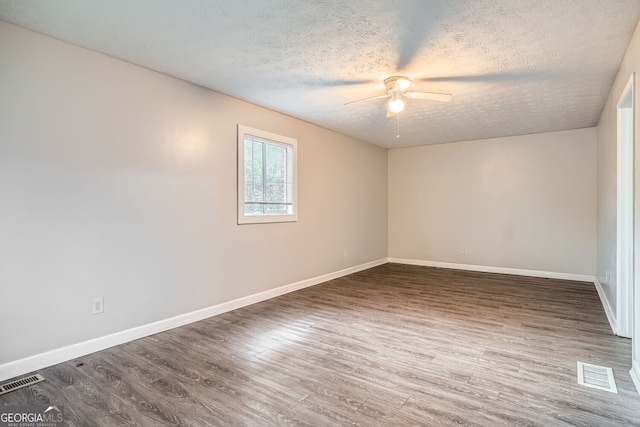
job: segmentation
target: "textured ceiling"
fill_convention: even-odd
[[[153,0],[15,0],[0,0],[0,19],[264,106],[381,146],[393,148],[596,126],[620,63],[640,16],[640,0],[345,0],[319,1],[287,0]],[[450,104],[410,99],[399,120],[401,138],[397,138],[398,119],[386,117],[385,99],[343,106],[345,102],[385,93],[382,79],[399,73],[415,80],[410,89],[450,93],[454,96]]]

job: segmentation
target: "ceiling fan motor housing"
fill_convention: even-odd
[[[389,94],[396,93],[404,93],[412,82],[409,78],[402,76],[392,76],[384,80],[384,83]]]

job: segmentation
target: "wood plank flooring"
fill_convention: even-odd
[[[162,425],[193,426],[516,426],[609,426],[640,425],[640,399],[629,376],[631,341],[613,336],[593,285],[575,282],[388,264],[224,314],[38,371],[48,380],[0,397],[0,405],[51,404],[64,405],[69,426]],[[619,391],[618,395],[577,385],[575,361],[579,361],[613,367]]]

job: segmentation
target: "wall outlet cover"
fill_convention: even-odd
[[[99,314],[104,312],[104,299],[101,297],[97,298],[93,298],[92,308],[92,314]]]

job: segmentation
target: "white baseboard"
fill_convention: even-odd
[[[637,391],[640,395],[640,366],[637,361],[633,361],[632,365],[632,369],[630,370],[630,374]]]
[[[618,336],[617,329],[617,321],[616,316],[608,300],[600,282],[596,276],[594,279],[594,283],[600,299],[610,326],[614,334]]]
[[[579,281],[594,283],[594,276],[565,273],[531,270],[497,267],[440,262],[397,258],[388,258],[388,262],[424,266],[471,271],[505,274],[534,277]]]
[[[265,291],[166,319],[93,339],[10,362],[0,365],[0,381],[20,376],[41,369],[134,340],[201,320],[295,291],[387,263],[385,258],[301,281]]]

